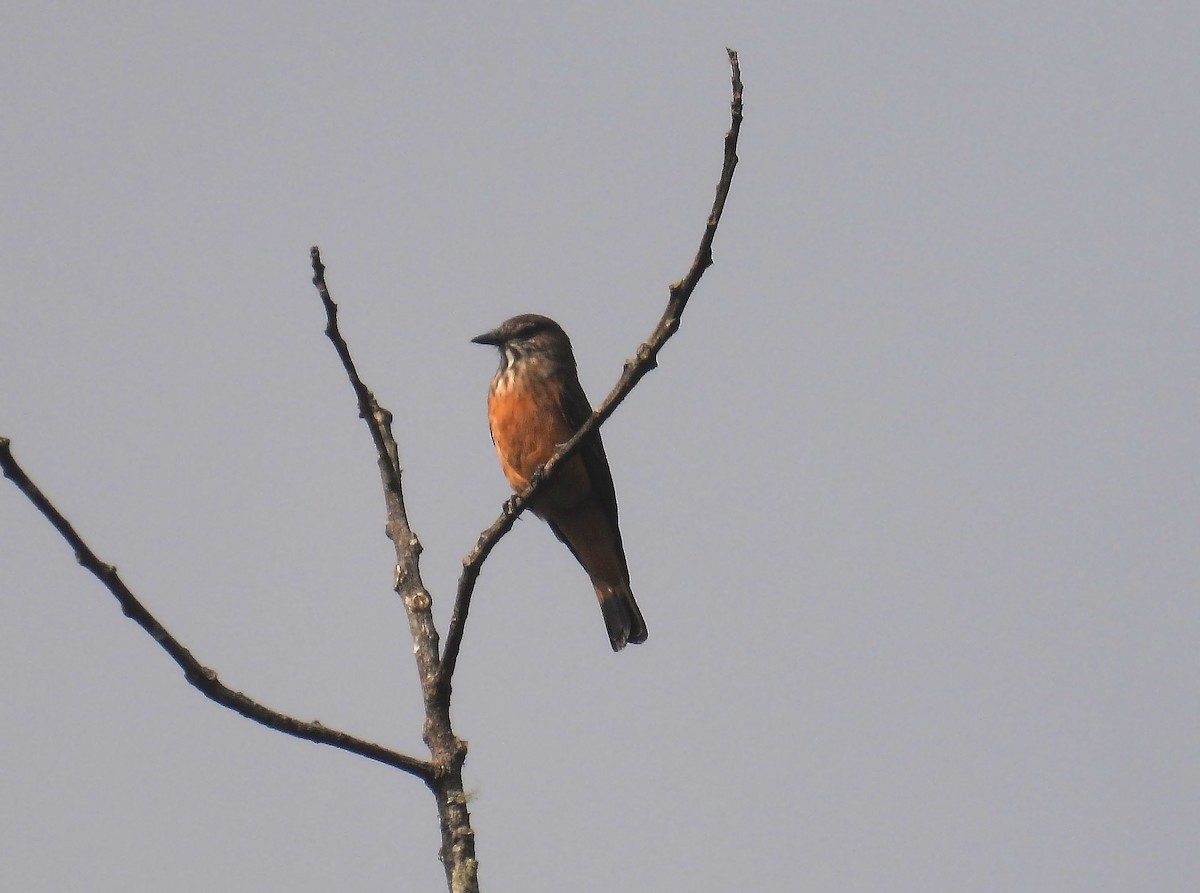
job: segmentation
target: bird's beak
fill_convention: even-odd
[[[503,342],[499,334],[498,330],[494,330],[486,332],[471,339],[473,343],[488,345],[498,345]]]

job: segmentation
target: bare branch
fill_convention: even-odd
[[[318,247],[313,246],[310,253],[314,275],[313,280],[326,312],[327,322],[325,332],[341,360],[357,399],[360,417],[366,422],[376,448],[378,465],[384,490],[387,513],[387,535],[393,540],[397,558],[395,588],[404,601],[409,617],[423,689],[428,688],[427,697],[432,695],[432,683],[439,669],[438,634],[432,622],[431,599],[421,580],[418,561],[421,548],[419,541],[408,523],[403,500],[401,480],[402,474],[397,445],[391,430],[392,414],[382,407],[360,377],[338,325],[337,306],[331,297],[325,278],[325,269]]]
[[[164,627],[134,595],[121,579],[115,566],[103,562],[82,539],[73,526],[31,480],[12,455],[10,439],[0,436],[0,469],[49,521],[73,550],[78,562],[100,580],[120,604],[124,613],[144,629],[183,670],[187,681],[207,697],[261,724],[293,736],[345,750],[405,771],[430,784],[438,776],[438,766],[324,726],[318,721],[303,721],[271,709],[222,684],[215,671],[204,666]]]
[[[393,441],[389,450],[381,427],[374,418],[380,408],[373,394],[360,377],[338,325],[338,307],[332,299],[325,280],[325,267],[322,263],[318,246],[313,246],[310,251],[312,266],[314,272],[313,283],[319,293],[327,318],[325,333],[333,345],[343,365],[356,396],[360,415],[367,423],[381,460],[391,469],[391,473],[385,476],[385,484],[398,490],[401,472]]]
[[[670,286],[666,309],[650,337],[638,347],[636,359],[626,361],[623,374],[600,406],[570,440],[561,446],[533,477],[528,488],[506,502],[502,514],[480,536],[475,546],[464,559],[442,660],[439,687],[449,692],[475,585],[483,563],[500,539],[507,533],[538,491],[587,436],[605,421],[646,374],[657,366],[657,353],[679,328],[681,316],[704,271],[713,263],[712,245],[724,208],[738,159],[736,153],[742,118],[742,82],[737,52],[727,48],[732,82],[731,125],[724,138],[724,158],[715,198],[697,253],[685,277]]]
[[[451,684],[474,587],[487,556],[566,458],[611,415],[638,382],[657,364],[657,353],[678,329],[683,310],[705,270],[712,264],[712,243],[725,205],[737,160],[736,150],[742,117],[742,84],[737,54],[729,49],[733,91],[732,124],[725,137],[724,163],[713,206],[696,255],[685,277],[671,285],[667,307],[650,337],[639,346],[635,359],[627,361],[617,385],[574,436],[535,473],[528,488],[508,501],[501,516],[482,535],[464,560],[443,655],[439,656],[439,637],[432,618],[432,600],[421,579],[419,568],[420,544],[408,522],[402,494],[402,469],[391,427],[392,417],[361,379],[338,327],[338,310],[329,293],[318,248],[311,248],[313,279],[326,312],[326,333],[343,365],[376,448],[387,513],[386,531],[396,550],[394,589],[404,599],[425,706],[424,738],[432,759],[422,760],[323,726],[319,721],[305,722],[271,709],[222,684],[214,671],[202,665],[134,596],[113,566],[101,561],[13,458],[9,439],[0,436],[0,469],[50,522],[74,551],[78,561],[104,584],[130,618],[140,625],[184,671],[187,681],[211,699],[263,725],[291,735],[352,752],[419,777],[432,790],[437,803],[442,835],[441,855],[450,889],[456,893],[478,893],[474,838],[461,776],[468,746],[454,734],[450,718]]]
[[[437,802],[442,840],[440,853],[450,889],[456,893],[473,893],[478,890],[475,846],[461,773],[467,751],[466,743],[455,735],[450,718],[450,690],[437,685],[440,677],[439,638],[432,617],[432,600],[420,577],[419,560],[421,545],[408,523],[401,486],[402,471],[391,426],[392,414],[381,406],[359,376],[337,323],[337,308],[329,293],[318,247],[311,248],[313,279],[327,313],[326,333],[342,361],[358,400],[360,414],[367,423],[378,454],[378,464],[384,491],[387,516],[386,532],[395,545],[396,561],[394,587],[403,600],[408,617],[425,709],[423,739],[429,748],[436,776],[428,782]]]

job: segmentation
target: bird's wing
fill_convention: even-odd
[[[616,494],[609,465],[598,429],[583,441],[575,454],[582,460],[594,494],[610,526],[620,558],[624,578],[628,583],[629,575],[619,528]],[[569,384],[559,390],[559,407],[567,428],[573,434],[591,417],[592,409],[576,375],[569,375]],[[551,524],[554,534],[570,548],[570,544],[556,526]]]

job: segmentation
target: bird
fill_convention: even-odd
[[[488,419],[491,434],[505,478],[516,493],[525,490],[537,470],[591,417],[592,408],[578,378],[577,366],[568,334],[556,321],[536,313],[511,317],[496,328],[472,339],[473,343],[496,346],[500,354],[500,366],[491,381],[488,397]],[[647,640],[646,624],[630,587],[630,577],[619,526],[615,489],[599,430],[591,432],[577,450],[535,496],[529,509],[545,522],[588,574],[600,606],[613,652]]]

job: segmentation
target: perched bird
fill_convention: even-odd
[[[543,315],[527,314],[513,317],[495,329],[471,339],[475,343],[497,346],[501,365],[492,380],[488,400],[489,426],[503,472],[516,493],[526,488],[535,471],[591,417],[592,409],[579,380],[569,337],[557,323]],[[589,576],[598,598],[612,649],[617,652],[628,643],[642,643],[648,638],[645,623],[630,587],[628,569],[619,528],[615,490],[599,431],[594,431],[535,497],[529,509],[548,523],[555,536],[566,545]]]

